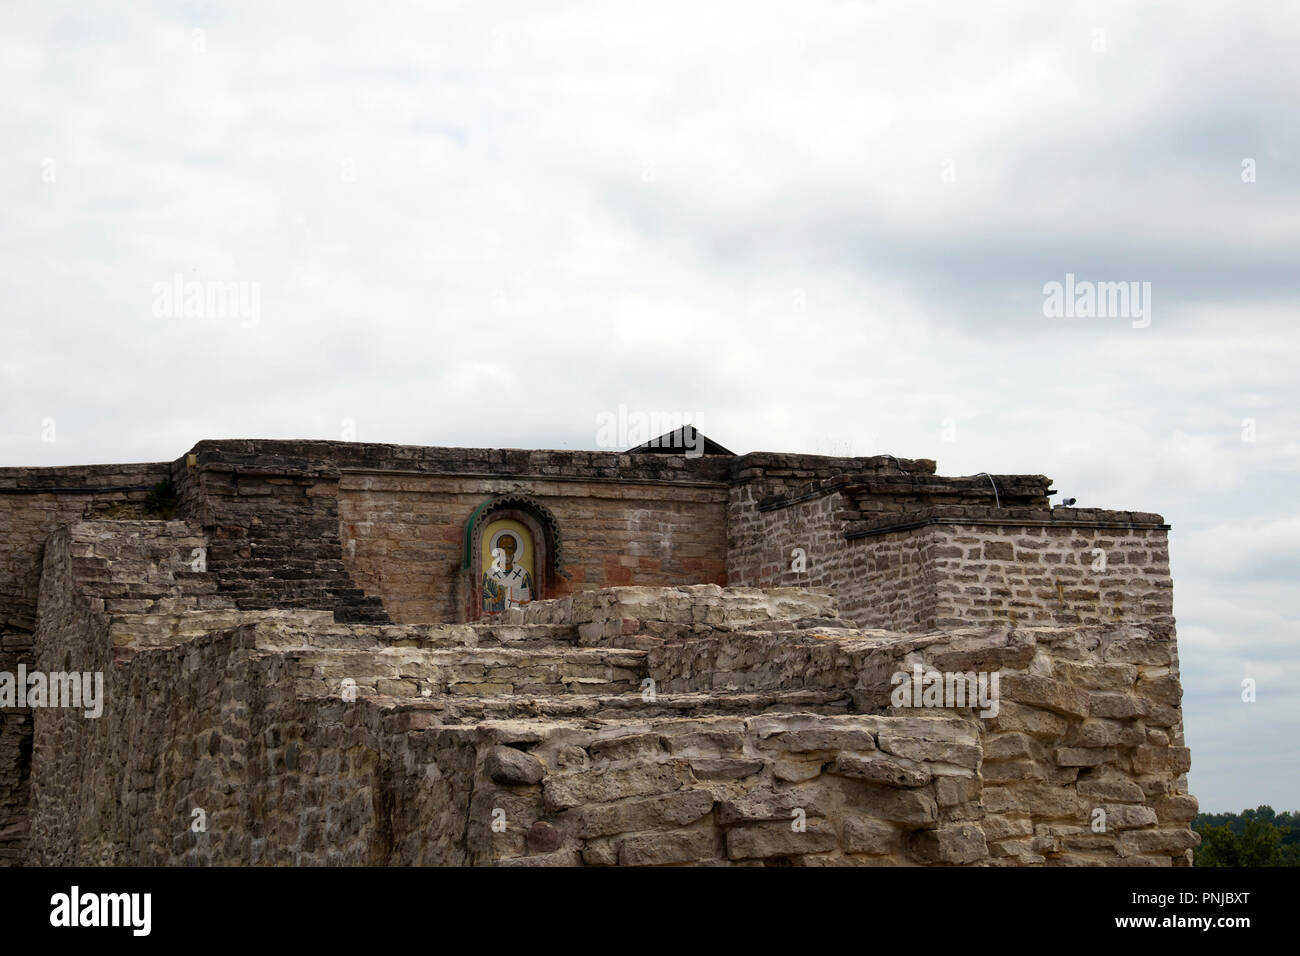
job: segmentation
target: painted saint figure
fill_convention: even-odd
[[[497,612],[526,605],[532,600],[533,582],[527,569],[515,565],[514,560],[519,545],[514,535],[506,534],[499,538],[497,547],[492,550],[493,563],[483,575],[483,605],[486,612]]]

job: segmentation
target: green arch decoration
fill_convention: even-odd
[[[475,508],[467,522],[464,539],[462,570],[467,570],[471,568],[474,536],[484,517],[494,511],[503,508],[515,508],[531,512],[547,532],[549,539],[549,548],[554,569],[558,572],[562,566],[562,555],[559,528],[551,511],[530,496],[519,494],[505,494],[486,499]]]

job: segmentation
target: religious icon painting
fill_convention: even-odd
[[[510,519],[499,519],[490,523],[483,529],[481,553],[483,560],[482,577],[483,610],[488,613],[494,613],[526,605],[534,599],[536,592],[534,572],[535,551],[531,531],[520,522]]]

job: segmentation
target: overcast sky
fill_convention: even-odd
[[[451,446],[596,448],[597,416],[619,410],[680,413],[730,449],[932,457],[942,473],[1041,472],[1081,505],[1159,511],[1169,522],[1193,790],[1205,810],[1300,809],[1300,515],[1297,350],[1300,345],[1300,5],[1293,3],[712,3],[314,3],[7,4],[0,12],[0,466],[173,460],[203,437],[308,437]],[[1090,281],[1150,283],[1150,320],[1045,316],[1045,284]],[[222,312],[207,292],[235,282],[246,307]],[[177,283],[206,297],[190,311],[168,293]],[[1257,702],[1241,702],[1244,678],[1257,681]]]

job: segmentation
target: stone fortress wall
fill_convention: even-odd
[[[325,442],[216,441],[170,464],[83,469],[0,469],[0,666],[103,668],[109,689],[106,716],[94,722],[52,709],[0,713],[0,861],[54,863],[628,863],[1109,864],[1186,865],[1193,846],[1165,526],[1157,514],[1050,509],[1042,476],[937,477],[933,461],[759,454],[736,457],[420,448]],[[527,495],[555,516],[564,561],[548,599],[487,623],[463,623],[464,527],[475,507],[497,495]],[[914,665],[1002,673],[1002,713],[981,719],[970,708],[899,710],[888,699],[890,673]],[[165,476],[180,493],[175,521],[141,521],[143,495]],[[204,810],[207,834],[191,832],[189,813]],[[1090,826],[1098,808],[1111,824],[1100,834]]]
[[[1157,514],[1095,509],[1050,508],[1047,479],[1035,475],[952,478],[894,473],[862,477],[842,476],[762,497],[763,486],[740,486],[733,495],[729,517],[728,583],[735,585],[827,587],[839,597],[844,616],[862,625],[914,630],[1002,620],[1041,623],[1102,623],[1126,620],[1172,623],[1172,585],[1168,565],[1167,526]],[[795,548],[804,551],[802,566],[796,565]]]
[[[34,643],[42,560],[46,540],[61,527],[79,519],[138,513],[151,487],[169,475],[169,465],[157,464],[43,468],[0,468],[0,673],[16,674],[19,665],[34,666]],[[32,721],[30,708],[0,707],[0,865],[21,863],[26,857],[30,766],[32,747]]]

